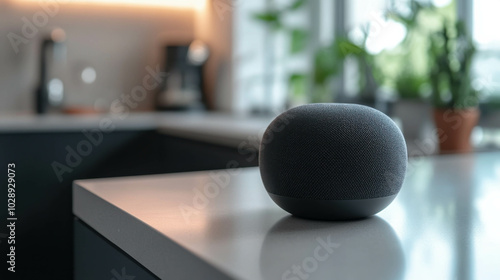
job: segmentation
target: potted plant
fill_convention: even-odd
[[[364,46],[368,35],[366,32],[362,44],[357,44],[347,38],[335,38],[331,44],[320,48],[315,51],[314,56],[312,79],[314,88],[311,102],[331,102],[333,98],[331,82],[340,73],[345,61],[350,58],[356,63],[358,72],[358,97],[357,102],[372,106],[375,104],[375,94],[378,88],[378,84],[374,75],[375,71],[373,55],[367,52]]]
[[[478,121],[479,117],[478,102],[479,104],[478,94],[471,86],[471,67],[475,51],[474,43],[468,34],[465,26],[462,21],[451,25],[445,22],[443,28],[431,37],[430,58],[432,63],[429,80],[432,88],[432,98],[434,109],[433,115],[438,134],[440,153],[462,153],[472,151],[470,140],[471,133]]]
[[[380,64],[391,62],[391,66],[386,67],[385,76],[390,88],[395,90],[394,102],[391,109],[393,117],[398,120],[407,140],[420,139],[427,136],[427,128],[432,125],[431,113],[432,109],[428,101],[430,93],[429,76],[430,67],[427,61],[429,40],[430,35],[438,30],[442,16],[449,16],[448,11],[449,7],[439,8],[430,3],[423,3],[412,1],[408,5],[409,11],[400,11],[398,4],[393,4],[386,12],[386,17],[403,25],[406,30],[405,37],[396,48],[387,51],[380,56]],[[429,24],[430,20],[434,24]]]
[[[378,67],[375,67],[375,60],[373,55],[367,52],[365,47],[369,29],[365,28],[363,42],[356,43],[349,39],[344,37],[336,38],[329,44],[312,50],[312,70],[307,72],[291,71],[288,78],[289,96],[288,105],[292,106],[304,103],[317,103],[330,102],[334,101],[334,90],[332,84],[341,72],[343,66],[346,59],[354,59],[359,73],[358,78],[358,85],[359,89],[357,102],[372,106],[374,105],[375,94],[378,88]],[[273,9],[253,15],[255,19],[266,24],[271,30],[284,32],[289,34],[290,42],[289,52],[291,56],[303,53],[309,49],[307,47],[310,35],[306,28],[296,27],[289,27],[281,20],[286,14],[296,12],[301,9],[307,7],[307,1],[301,0],[293,0],[290,5],[286,5],[280,9]]]

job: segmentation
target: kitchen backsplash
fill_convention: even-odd
[[[0,0],[0,113],[9,112],[32,112],[34,107],[34,92],[38,82],[41,41],[55,28],[62,28],[66,34],[66,58],[63,62],[56,60],[53,71],[64,83],[64,105],[94,107],[105,110],[116,99],[122,94],[130,93],[133,88],[143,84],[143,78],[160,65],[163,46],[167,44],[186,43],[195,38],[196,23],[195,18],[198,11],[191,9],[147,7],[124,7],[113,5],[94,5],[70,3],[60,3],[50,9],[42,8],[44,1],[28,3]],[[88,84],[82,80],[82,73],[85,68],[95,69],[95,82]],[[135,109],[152,109],[152,96],[151,95]]]

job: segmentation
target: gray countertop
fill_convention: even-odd
[[[209,112],[153,112],[149,113],[131,113],[127,115],[121,114],[86,115],[77,116],[71,115],[46,115],[42,116],[30,115],[0,115],[0,133],[62,132],[80,132],[84,130],[99,129],[104,125],[111,126],[113,130],[157,130],[161,133],[223,145],[236,146],[250,138],[260,138],[267,125],[272,121],[272,117],[261,117]]]
[[[292,217],[275,205],[265,191],[257,168],[79,181],[74,183],[73,208],[74,214],[140,263],[161,279],[377,279],[500,279],[500,170],[500,153],[482,153],[470,155],[415,158],[410,161],[406,180],[400,194],[390,206],[375,217],[354,222],[326,222],[302,220]]]

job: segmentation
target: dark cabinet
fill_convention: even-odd
[[[16,266],[18,279],[35,279],[51,277],[50,279],[72,279],[73,271],[73,224],[71,187],[74,180],[83,179],[141,175],[217,169],[224,169],[229,161],[237,161],[240,167],[257,166],[257,158],[250,161],[238,152],[236,148],[209,144],[203,142],[168,136],[152,131],[115,131],[105,135],[98,145],[80,144],[89,139],[82,133],[30,133],[0,134],[0,166],[7,168],[7,164],[12,162],[16,163],[17,237]],[[8,242],[0,242],[1,252],[6,252]],[[1,211],[0,219],[6,220],[6,211]],[[2,263],[6,262],[6,254],[1,254]],[[112,277],[105,277],[93,279],[112,279]],[[72,155],[72,151],[76,151],[78,155]]]

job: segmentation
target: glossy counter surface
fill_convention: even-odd
[[[407,177],[401,192],[394,202],[377,216],[364,220],[349,222],[323,222],[302,220],[290,216],[275,205],[264,190],[257,168],[136,177],[77,181],[74,185],[74,214],[162,279],[387,279],[500,279],[500,157],[500,153],[484,153],[472,155],[431,157],[410,160]]]

